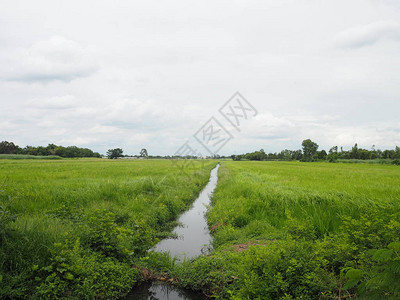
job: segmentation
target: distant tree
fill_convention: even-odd
[[[146,157],[148,157],[148,154],[147,149],[143,148],[140,152],[140,157],[148,158]]]
[[[240,161],[242,159],[243,155],[232,155],[231,158],[235,161]]]
[[[0,144],[0,154],[13,154],[17,152],[19,147],[14,144],[13,142],[3,141]]]
[[[395,155],[396,159],[400,159],[400,147],[396,146],[395,149]]]
[[[299,148],[299,150],[296,150],[292,151],[292,160],[301,160],[302,158],[302,152]]]
[[[109,149],[107,152],[107,157],[110,159],[115,159],[119,157],[122,157],[123,151],[121,148],[117,148],[113,149]]]
[[[322,151],[317,151],[317,155],[318,159],[325,160],[327,158],[327,154],[325,150],[320,150]]]
[[[279,155],[279,159],[283,160],[288,161],[292,160],[292,151],[287,149],[284,150],[283,149]]]
[[[354,143],[356,144],[352,147],[351,154],[350,158],[354,159],[358,159],[359,157],[359,151],[357,143]]]
[[[303,140],[302,144],[303,152],[303,156],[302,161],[304,161],[308,162],[313,161],[313,158],[314,156],[317,152],[319,145],[309,139],[305,139],[307,140]]]
[[[329,154],[336,153],[338,152],[338,146],[334,146],[329,149]]]
[[[329,153],[326,158],[330,162],[336,162],[339,157],[338,150],[338,146],[334,146],[329,149]]]

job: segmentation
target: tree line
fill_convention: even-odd
[[[94,152],[90,149],[86,148],[82,148],[75,146],[67,146],[67,147],[50,144],[46,147],[42,146],[26,146],[22,148],[12,142],[2,141],[0,144],[0,154],[18,154],[40,156],[47,156],[54,155],[66,158],[83,157],[101,157],[100,153]]]
[[[349,150],[344,150],[343,147],[334,146],[330,148],[328,152],[324,150],[318,151],[319,145],[309,139],[302,141],[302,149],[296,150],[290,150],[286,149],[279,152],[271,153],[267,153],[262,149],[249,153],[237,155],[231,155],[232,160],[278,160],[289,161],[293,160],[306,161],[311,161],[326,160],[331,162],[335,162],[339,159],[367,160],[382,159],[390,159],[398,162],[400,159],[400,147],[396,146],[394,150],[385,150],[375,149],[374,145],[370,150],[361,148],[358,147],[357,143]]]

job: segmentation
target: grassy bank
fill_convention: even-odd
[[[369,299],[398,299],[400,295],[399,283],[400,277],[400,167],[387,165],[280,162],[227,162],[222,163],[219,173],[219,183],[213,197],[213,205],[208,216],[209,223],[214,235],[214,253],[174,267],[171,272],[173,277],[178,277],[181,285],[198,289],[211,296],[234,299],[336,299],[365,297]]]
[[[118,160],[79,159],[77,160],[1,160],[0,165],[0,237],[1,241],[0,254],[0,297],[26,298],[115,299],[129,291],[132,286],[141,279],[139,271],[132,267],[158,239],[166,234],[179,214],[188,207],[208,181],[209,173],[215,162],[192,164],[183,175],[169,160],[122,161]]]

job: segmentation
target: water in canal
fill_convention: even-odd
[[[175,227],[174,232],[179,237],[176,239],[165,239],[159,242],[152,250],[162,252],[169,252],[171,256],[176,256],[178,261],[182,261],[186,258],[192,258],[209,251],[211,239],[205,215],[207,207],[210,203],[210,198],[217,184],[218,176],[218,172],[219,164],[211,172],[209,182],[201,192],[191,208],[180,217],[178,221],[182,225]],[[129,300],[196,300],[205,299],[201,295],[163,283],[157,282],[143,284],[133,289],[131,293],[124,299]]]

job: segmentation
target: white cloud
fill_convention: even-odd
[[[77,78],[89,76],[96,71],[98,67],[91,56],[90,50],[80,45],[76,42],[60,36],[53,36],[50,39],[34,43],[31,47],[24,49],[16,49],[14,53],[8,56],[8,60],[3,67],[3,71],[1,75],[4,79],[12,81],[29,82],[38,82],[63,81],[67,82]]]
[[[29,101],[28,101],[27,105],[33,108],[46,109],[71,109],[77,106],[78,105],[79,101],[75,96],[71,95],[66,95],[64,96],[57,96],[49,98],[36,98]]]
[[[366,46],[372,45],[382,40],[393,40],[400,41],[400,23],[392,20],[385,20],[371,23],[366,25],[354,27],[350,28],[339,33],[335,38],[335,44],[340,47],[347,48],[358,48]]]
[[[161,1],[120,1],[113,3],[104,0],[66,1],[61,10],[58,3],[48,0],[37,1],[5,1],[0,2],[0,139],[13,141],[21,145],[55,144],[86,146],[103,153],[111,147],[122,147],[126,153],[137,153],[144,146],[153,154],[172,154],[205,123],[236,90],[240,91],[259,112],[258,116],[244,125],[222,152],[226,154],[263,148],[267,151],[279,151],[284,148],[299,149],[304,138],[311,138],[327,149],[333,145],[375,144],[378,148],[394,147],[399,140],[398,112],[400,108],[400,91],[398,69],[400,62],[399,23],[400,7],[395,1],[359,0],[327,0],[322,6],[315,1],[270,0],[266,1],[206,1],[189,3],[183,0]]]

